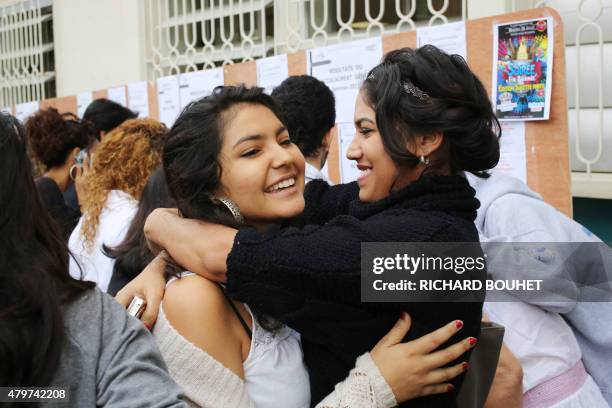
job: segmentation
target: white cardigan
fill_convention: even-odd
[[[69,238],[68,247],[78,263],[70,256],[69,272],[74,278],[96,282],[101,291],[106,292],[112,275],[115,260],[106,256],[102,251],[102,244],[112,247],[120,244],[124,239],[130,224],[138,208],[138,201],[125,192],[118,190],[112,190],[108,193],[104,208],[101,211],[94,241],[91,247],[86,246],[82,233],[84,214],[81,218]]]
[[[167,320],[161,306],[153,335],[168,366],[171,376],[184,390],[187,402],[194,407],[215,408],[219,407],[254,408],[255,404],[250,398],[243,380],[207,353],[190,342],[176,331]],[[356,367],[350,372],[346,380],[336,385],[335,390],[315,407],[320,408],[389,408],[398,405],[394,394],[368,353],[357,359]]]

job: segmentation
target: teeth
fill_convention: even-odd
[[[367,169],[365,170],[361,170],[361,176],[367,176],[371,171],[371,169]]]
[[[295,178],[291,178],[287,179],[280,182],[276,184],[269,188],[269,191],[275,191],[284,188],[290,187],[294,185],[295,183]]]

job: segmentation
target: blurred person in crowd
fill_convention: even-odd
[[[356,135],[348,150],[347,157],[355,161],[362,174],[358,182],[332,187],[320,179],[306,185],[300,228],[235,228],[215,223],[189,220],[179,203],[179,214],[158,209],[149,215],[144,232],[153,244],[166,249],[174,260],[191,271],[218,282],[227,282],[227,293],[231,298],[254,306],[300,332],[306,364],[309,368],[312,403],[320,402],[346,374],[357,356],[370,349],[393,324],[401,310],[411,313],[413,325],[407,339],[418,338],[452,319],[461,319],[464,325],[461,333],[478,338],[481,322],[482,306],[481,302],[437,302],[373,303],[361,302],[361,242],[478,242],[479,237],[474,222],[478,205],[474,192],[460,172],[469,171],[484,177],[483,172],[494,167],[499,160],[498,123],[483,85],[460,56],[449,56],[433,46],[391,51],[368,75],[356,100],[355,111]],[[301,197],[303,175],[297,170],[291,170],[280,159],[275,165],[286,170],[264,180],[249,181],[257,172],[244,172],[244,188],[225,192],[247,219],[260,208],[268,208],[283,197]],[[157,273],[146,271],[119,292],[118,299],[125,305],[134,293],[144,293],[148,298],[144,319],[154,320],[166,280]],[[246,134],[235,142],[231,154],[248,163],[264,160],[267,144],[255,134]],[[457,393],[451,392],[410,400],[410,406],[454,406]],[[485,271],[473,271],[469,274],[472,279],[484,279]],[[464,379],[461,375],[450,381],[457,390]],[[220,177],[237,177],[238,171],[222,171]],[[259,196],[257,200],[244,192],[248,189]],[[175,189],[165,166],[171,192]],[[193,156],[202,149],[193,149]]]
[[[137,211],[129,227],[124,240],[118,245],[114,247],[103,246],[105,253],[111,258],[115,259],[112,276],[109,284],[107,293],[113,296],[124,286],[133,279],[153,260],[154,256],[148,247],[143,229],[147,216],[156,208],[175,207],[174,201],[170,197],[164,173],[162,168],[158,168],[151,176],[147,182],[141,195]]]
[[[138,115],[134,112],[123,106],[113,101],[106,99],[96,99],[89,104],[83,115],[82,119],[90,123],[96,136],[87,149],[90,163],[93,160],[98,143],[102,140],[104,136],[127,120],[136,118]],[[76,210],[80,209],[79,208],[76,191],[74,187],[70,186],[64,193],[64,199],[69,206]]]
[[[44,110],[40,110],[30,117],[25,123],[30,145],[30,151],[33,156],[43,167],[41,177],[36,178],[36,185],[45,208],[58,223],[67,239],[74,228],[81,214],[79,210],[71,207],[66,204],[62,195],[73,183],[82,202],[84,200],[83,175],[82,168],[75,166],[77,156],[95,140],[95,134],[93,129],[87,122],[79,121],[76,116],[70,113],[60,114],[54,107]]]
[[[333,93],[325,83],[311,76],[302,75],[289,77],[273,90],[272,95],[278,103],[282,120],[287,128],[293,143],[297,145],[304,156],[306,161],[305,172],[305,183],[317,179],[322,179],[330,183],[329,179],[322,171],[326,162],[332,140],[332,131],[335,125],[336,114],[335,109],[335,99]]]
[[[153,119],[130,119],[105,136],[98,148],[86,181],[87,197],[81,205],[83,215],[69,238],[69,247],[77,262],[71,259],[70,272],[73,277],[96,282],[102,291],[106,292],[112,274],[115,260],[104,255],[103,246],[113,247],[121,243],[125,237],[129,226],[138,208],[138,202],[149,177],[160,164],[162,143],[167,131],[164,125]]]
[[[61,387],[69,390],[65,406],[84,407],[144,406],[149,407],[185,407],[180,388],[172,381],[150,335],[139,321],[127,315],[124,309],[110,297],[100,292],[93,283],[73,279],[68,272],[69,253],[60,231],[44,208],[33,179],[31,167],[27,154],[26,134],[17,120],[8,114],[0,113],[0,234],[0,387]]]
[[[301,188],[303,183],[304,159],[299,150],[290,140],[287,131],[279,119],[274,100],[259,88],[219,87],[210,96],[190,104],[177,120],[169,133],[164,147],[163,162],[169,188],[181,214],[188,218],[214,221],[234,226],[240,225],[240,216],[230,210],[232,205],[227,197],[240,195],[242,202],[251,202],[252,208],[245,208],[245,223],[263,229],[300,214],[304,203]],[[199,406],[244,406],[305,408],[310,406],[309,376],[303,361],[299,334],[259,312],[255,306],[229,300],[219,285],[200,276],[171,268],[167,270],[168,288],[153,332],[173,377],[184,388],[188,399]],[[323,407],[352,407],[357,408],[389,406],[416,396],[449,391],[446,380],[463,372],[465,367],[460,363],[443,370],[437,369],[472,347],[467,338],[442,354],[426,356],[431,350],[422,350],[410,360],[380,358],[381,346],[359,358],[356,365],[346,381],[336,386],[336,391],[319,404]],[[271,189],[266,200],[258,186],[276,184],[279,178],[291,173],[296,186],[293,194],[285,194],[279,189]],[[398,322],[391,336],[398,341],[404,336],[409,324],[407,316]],[[433,337],[443,334],[445,339],[461,330],[461,323],[451,322]],[[438,361],[433,368],[423,367],[421,357]],[[411,344],[397,346],[408,350],[427,341],[419,340]],[[425,377],[421,383],[413,380],[419,376]],[[437,358],[450,353],[443,362]]]
[[[612,319],[612,304],[610,252],[601,241],[588,230],[547,203],[519,179],[501,174],[494,174],[486,180],[467,175],[481,204],[475,221],[482,241],[504,246],[502,251],[510,255],[502,257],[501,265],[492,258],[489,263],[490,272],[495,279],[515,279],[522,269],[549,282],[562,282],[564,286],[557,288],[555,296],[514,293],[508,302],[493,301],[485,303],[485,308],[491,319],[506,327],[504,342],[520,361],[524,372],[523,385],[525,406],[585,407],[601,407],[612,406]],[[538,243],[539,248],[546,248],[548,252],[578,250],[580,246],[569,243],[587,243],[574,260],[565,258],[568,253],[547,260],[544,252],[526,251],[516,243]],[[578,294],[587,292],[592,285],[588,281],[602,277],[600,283],[608,287],[607,292],[599,291],[609,299],[579,298]],[[545,275],[550,269],[548,263],[554,266],[554,275]],[[609,255],[600,252],[598,245]],[[607,267],[607,275],[601,276]],[[527,260],[525,254],[532,254]]]

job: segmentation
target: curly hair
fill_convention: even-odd
[[[25,126],[28,135],[31,152],[35,160],[39,162],[47,169],[62,165],[72,150],[77,147],[83,149],[87,147],[90,142],[94,137],[95,132],[92,125],[88,122],[79,120],[74,114],[70,113],[60,114],[55,108],[50,108],[45,110],[40,110],[33,115],[26,121]]]
[[[130,119],[104,137],[98,148],[94,158],[92,168],[87,178],[87,193],[82,208],[84,216],[82,232],[86,245],[92,245],[96,234],[100,214],[105,205],[108,193],[112,190],[120,190],[139,200],[148,178],[161,163],[161,152],[167,129],[163,124],[153,119]]]
[[[313,157],[320,148],[324,137],[335,124],[336,116],[334,95],[330,88],[323,82],[311,76],[302,75],[300,76],[292,76],[286,79],[274,89],[271,95],[279,105],[281,117],[288,130],[292,142],[297,145],[305,157]]]

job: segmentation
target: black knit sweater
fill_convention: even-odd
[[[239,231],[228,259],[227,289],[230,296],[280,320],[301,333],[305,362],[309,370],[313,406],[332,390],[335,384],[344,379],[355,363],[356,357],[369,350],[388,332],[404,309],[412,315],[412,327],[405,340],[418,338],[456,319],[464,320],[464,328],[446,344],[450,344],[469,336],[479,337],[482,303],[360,303],[361,242],[478,242],[478,234],[473,222],[479,205],[474,191],[464,178],[457,176],[430,176],[422,179],[380,201],[372,203],[359,203],[357,183],[329,187],[325,182],[315,181],[308,184],[305,192],[306,204],[301,227],[275,228],[263,234],[248,228]],[[452,407],[456,396],[454,392],[411,400],[400,406],[421,407]],[[451,382],[459,389],[463,375]],[[470,355],[464,355],[454,363],[467,360]]]

